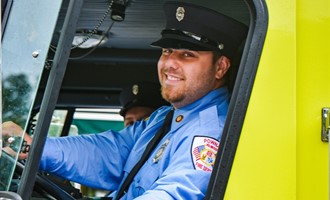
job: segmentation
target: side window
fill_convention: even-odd
[[[73,109],[58,109],[54,110],[52,117],[51,123],[48,132],[48,136],[52,137],[71,136],[86,134],[95,134],[103,132],[110,129],[116,131],[118,131],[124,128],[123,117],[119,113],[120,109],[98,108],[77,108]],[[35,114],[32,114],[28,128],[28,134],[32,135],[39,117],[39,112]]]
[[[64,109],[62,110],[57,109],[56,111],[55,109],[52,117],[51,122],[48,133],[48,136],[53,137],[59,137],[61,136],[64,129],[64,126],[68,116],[69,111]],[[35,113],[37,114],[32,115],[28,127],[28,133],[31,135],[33,135],[34,130],[39,117],[39,113]],[[77,126],[71,124],[66,134],[69,135],[78,135],[78,130]]]
[[[78,130],[79,134],[94,133],[100,133],[110,129],[116,131],[120,130],[124,128],[123,119],[123,118],[119,113],[119,109],[103,109],[97,108],[99,109],[92,108],[86,109],[88,108],[79,108],[81,109],[76,109],[75,113],[73,117],[72,126],[76,126]]]

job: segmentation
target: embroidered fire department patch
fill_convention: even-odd
[[[210,137],[199,136],[195,136],[192,145],[192,149],[191,149],[194,167],[198,170],[208,171],[212,171],[215,162],[216,156],[218,149],[219,143],[217,140]]]

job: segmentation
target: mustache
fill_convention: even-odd
[[[179,72],[179,71],[169,67],[164,67],[166,68],[161,69],[161,73],[164,74],[168,74],[177,76],[182,77],[184,77],[183,73]]]

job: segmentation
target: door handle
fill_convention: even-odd
[[[330,108],[322,108],[322,125],[321,140],[324,142],[329,142],[330,126]]]

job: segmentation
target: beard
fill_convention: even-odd
[[[161,93],[164,99],[169,102],[176,108],[180,108],[192,103],[196,101],[205,95],[209,92],[214,89],[213,82],[208,80],[204,78],[201,79],[204,80],[199,83],[205,83],[203,84],[190,84],[190,87],[185,86],[187,85],[182,85],[182,86],[178,88],[173,86],[170,86],[166,85],[161,87]]]
[[[162,86],[161,89],[161,93],[164,99],[169,102],[174,103],[179,102],[183,100],[185,96],[185,91],[178,89],[176,89],[171,86]]]

